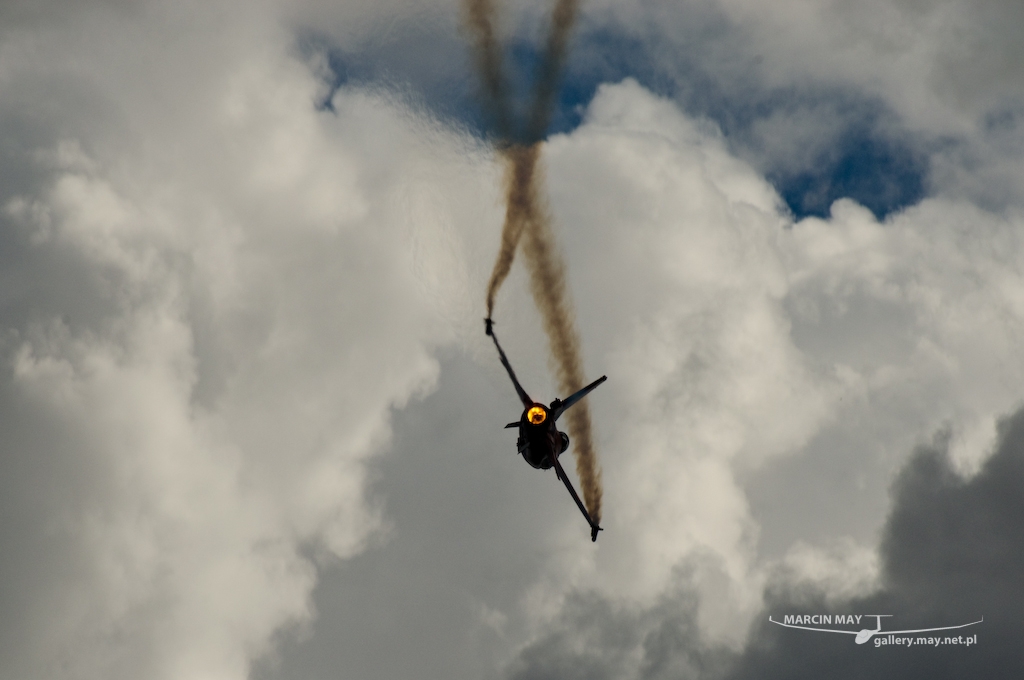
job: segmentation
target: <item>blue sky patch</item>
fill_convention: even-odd
[[[633,78],[656,94],[675,100],[685,112],[717,122],[733,152],[750,162],[772,182],[796,218],[827,215],[833,201],[848,196],[871,210],[879,219],[921,200],[925,195],[928,165],[923,147],[893,121],[880,104],[847,90],[819,87],[767,89],[757,80],[755,60],[736,56],[726,67],[708,60],[722,52],[728,28],[714,21],[699,29],[693,43],[683,47],[656,36],[635,37],[604,26],[578,31],[574,36],[546,135],[569,132],[581,124],[584,111],[599,85]],[[331,87],[378,85],[403,93],[412,103],[484,137],[495,138],[493,126],[482,105],[470,47],[461,34],[409,26],[383,40],[346,51],[331,47],[325,38],[311,33],[299,40],[303,51],[326,50],[332,76]],[[516,127],[513,139],[524,142],[544,36],[518,37],[507,40],[504,49],[506,81]],[[791,120],[792,149],[765,144],[761,121]],[[828,134],[803,138],[802,120],[813,116],[816,128]],[[329,98],[320,104],[329,109]]]
[[[800,172],[781,176],[769,174],[768,178],[776,187],[796,217],[813,216],[826,217],[833,202],[839,198],[850,197],[866,207],[880,220],[891,213],[918,202],[925,197],[924,177],[926,169],[926,159],[912,149],[894,140],[874,138],[866,131],[853,131],[843,137],[835,156]]]

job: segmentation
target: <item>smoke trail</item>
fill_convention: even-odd
[[[485,104],[495,125],[499,139],[503,142],[509,139],[512,133],[512,126],[502,68],[502,54],[491,18],[495,14],[491,0],[465,0],[466,20],[475,39],[475,53],[485,95]]]
[[[514,132],[502,65],[502,54],[492,19],[496,12],[491,0],[465,0],[466,21],[475,41],[475,55],[483,86],[486,107],[495,126],[501,146],[511,145]],[[527,128],[524,132],[527,145],[532,145],[542,138],[550,121],[552,105],[565,60],[568,37],[578,12],[578,0],[558,0],[553,11],[551,27],[540,64]]]
[[[569,33],[577,15],[578,0],[558,0],[553,11],[551,27],[538,75],[525,134],[526,144],[512,144],[512,122],[501,67],[501,55],[492,20],[494,8],[490,0],[466,0],[467,20],[476,38],[477,61],[491,113],[498,131],[502,152],[506,159],[506,212],[500,247],[488,285],[486,298],[488,319],[492,314],[497,293],[510,271],[519,242],[525,233],[524,251],[534,299],[541,313],[560,392],[567,395],[582,389],[584,382],[579,340],[565,282],[565,265],[557,250],[550,224],[550,218],[540,194],[540,142],[549,124],[558,83],[565,60]],[[600,471],[593,446],[589,409],[585,400],[566,412],[570,436],[574,441],[574,452],[585,504],[594,523],[600,523],[602,493]]]
[[[498,132],[509,167],[506,172],[506,214],[500,247],[488,285],[486,298],[488,317],[492,314],[497,293],[509,273],[524,226],[531,218],[538,195],[534,177],[540,152],[539,143],[550,121],[554,97],[565,60],[568,37],[578,11],[578,0],[558,0],[552,14],[552,22],[537,78],[526,134],[527,145],[511,145],[512,129],[506,90],[501,70],[501,55],[492,20],[494,8],[489,0],[467,0],[467,18],[476,37],[477,60],[485,86],[488,104]]]
[[[525,226],[524,255],[530,273],[531,291],[543,321],[560,392],[568,396],[585,385],[579,340],[565,279],[565,265],[556,247],[547,211],[540,202],[535,201]],[[582,488],[585,504],[594,522],[600,524],[602,495],[601,476],[591,433],[591,422],[587,401],[583,400],[565,412],[570,436],[573,440],[577,472]],[[533,176],[540,175],[536,169]]]
[[[495,11],[491,0],[465,0],[466,23],[474,37],[477,67],[482,80],[485,105],[497,131],[499,144],[506,158],[506,213],[499,252],[488,284],[486,300],[488,319],[492,313],[496,295],[511,269],[524,223],[522,217],[532,203],[533,182],[531,177],[536,161],[537,150],[512,147],[510,141],[513,133],[510,109],[503,75],[502,56],[492,19]]]
[[[497,293],[510,271],[518,244],[525,226],[532,218],[537,200],[537,186],[534,179],[540,148],[538,144],[526,147],[518,146],[509,147],[503,151],[507,161],[506,176],[506,212],[500,246],[488,285],[486,298],[487,316],[491,318]]]
[[[538,142],[546,131],[552,111],[552,105],[564,64],[569,33],[575,21],[578,8],[578,0],[558,0],[552,14],[552,23],[540,72],[538,78],[527,137],[530,143]]]

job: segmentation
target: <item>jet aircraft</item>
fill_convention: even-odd
[[[570,442],[568,435],[557,429],[556,422],[561,415],[607,379],[604,375],[564,400],[556,399],[548,406],[534,401],[521,386],[493,331],[493,321],[488,317],[485,321],[485,332],[494,342],[503,365],[507,371],[524,406],[520,420],[507,424],[505,428],[519,428],[518,451],[533,468],[545,470],[554,467],[558,478],[563,482],[591,528],[592,541],[596,541],[597,533],[603,529],[591,517],[564,471],[558,459],[559,455],[566,451]]]

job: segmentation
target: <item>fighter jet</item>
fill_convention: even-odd
[[[592,519],[560,464],[558,457],[567,450],[570,442],[568,435],[557,429],[556,422],[561,415],[607,379],[604,375],[564,400],[556,399],[548,406],[534,401],[521,386],[493,331],[493,321],[488,317],[485,321],[485,332],[494,342],[503,365],[507,371],[524,406],[520,420],[507,424],[505,428],[519,428],[518,451],[533,468],[545,470],[554,467],[558,478],[563,482],[591,528],[592,541],[596,541],[597,533],[603,529]]]

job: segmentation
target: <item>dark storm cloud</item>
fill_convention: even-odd
[[[688,677],[733,680],[788,678],[930,678],[1009,677],[1024,666],[1024,655],[1019,642],[1020,613],[1024,607],[1024,494],[1024,413],[1023,409],[1001,423],[998,448],[975,477],[965,481],[952,467],[945,436],[916,451],[893,485],[893,506],[882,536],[880,589],[865,597],[837,598],[782,571],[773,576],[765,594],[765,608],[755,619],[745,649],[735,654],[702,643],[695,624],[696,604],[683,587],[649,611],[627,613],[602,600],[585,596],[572,597],[552,627],[522,652],[507,674],[515,680],[539,680],[551,677]],[[875,647],[872,642],[858,646],[850,636],[786,629],[769,623],[767,619],[802,613],[892,614],[882,627],[894,630],[957,625],[985,619],[969,633],[978,635],[977,647]],[[629,658],[635,659],[633,673],[627,667]],[[590,669],[603,669],[596,675],[585,675]]]

